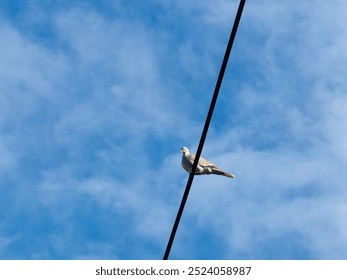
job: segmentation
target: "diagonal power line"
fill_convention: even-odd
[[[163,259],[163,260],[167,260],[169,256],[178,226],[185,206],[189,193],[194,177],[197,166],[203,147],[206,137],[211,120],[220,89],[226,68],[231,51],[236,34],[246,0],[240,0],[238,9],[233,26],[223,60],[213,95],[208,113],[198,147],[195,158],[192,168],[192,171],[189,176],[184,194],[173,226]]]

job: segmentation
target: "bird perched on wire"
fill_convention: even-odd
[[[202,175],[207,174],[207,175],[211,174],[222,175],[231,178],[237,177],[233,174],[228,173],[224,171],[219,167],[205,159],[201,157],[200,156],[195,173],[195,175]],[[190,153],[187,147],[183,147],[182,146],[181,151],[183,153],[182,160],[182,165],[185,170],[189,173],[193,172],[192,171],[192,167],[195,159],[195,155]]]

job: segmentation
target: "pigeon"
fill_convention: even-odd
[[[201,157],[200,156],[197,166],[195,174],[198,175],[202,175],[206,174],[207,175],[211,174],[222,175],[231,178],[237,177],[233,174],[228,173],[224,171],[219,167],[205,159]],[[193,172],[192,171],[192,167],[195,159],[195,155],[190,153],[187,147],[183,147],[182,146],[181,151],[183,153],[182,160],[182,167],[189,173]]]

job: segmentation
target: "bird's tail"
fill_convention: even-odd
[[[224,171],[220,169],[213,169],[211,173],[218,175],[220,175],[225,176],[230,178],[234,178],[236,177],[235,175]]]
[[[235,178],[236,176],[233,174],[225,172],[224,171],[221,175],[231,178]]]

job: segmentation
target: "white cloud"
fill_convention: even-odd
[[[131,22],[124,17],[111,19],[84,8],[74,8],[52,16],[56,48],[50,50],[41,40],[36,41],[11,25],[2,23],[0,30],[4,42],[1,47],[0,87],[3,93],[0,98],[0,124],[7,129],[1,133],[0,150],[4,152],[0,164],[14,180],[17,194],[15,204],[18,208],[13,215],[27,211],[42,218],[53,227],[47,231],[47,239],[55,244],[51,250],[61,255],[65,247],[77,246],[69,252],[73,258],[123,257],[125,248],[137,240],[143,242],[130,253],[139,258],[159,258],[166,244],[183,191],[186,175],[180,166],[179,149],[181,145],[196,147],[210,94],[209,82],[220,63],[220,50],[224,51],[225,33],[231,5],[226,1],[199,3],[193,20],[190,16],[196,6],[182,1],[177,4],[183,12],[180,16],[193,25],[182,33],[161,25],[152,30],[149,24],[138,19]],[[216,110],[220,110],[213,120],[203,153],[205,157],[238,176],[235,180],[213,176],[195,177],[193,186],[175,244],[176,257],[185,258],[188,249],[199,251],[191,241],[202,232],[212,235],[211,239],[218,238],[227,250],[221,257],[267,258],[275,255],[278,248],[278,258],[298,256],[288,247],[304,248],[303,256],[315,258],[344,258],[346,227],[344,221],[346,212],[344,171],[346,167],[346,101],[344,76],[346,64],[342,1],[312,6],[301,3],[296,6],[288,1],[283,4],[247,2],[229,66],[233,75],[226,76]],[[95,229],[97,238],[89,242],[86,217],[90,218],[91,229],[103,225],[105,230]],[[107,232],[113,232],[119,239],[115,245],[109,244]],[[48,258],[52,252],[42,250],[41,255]],[[78,240],[86,241],[84,250]]]

